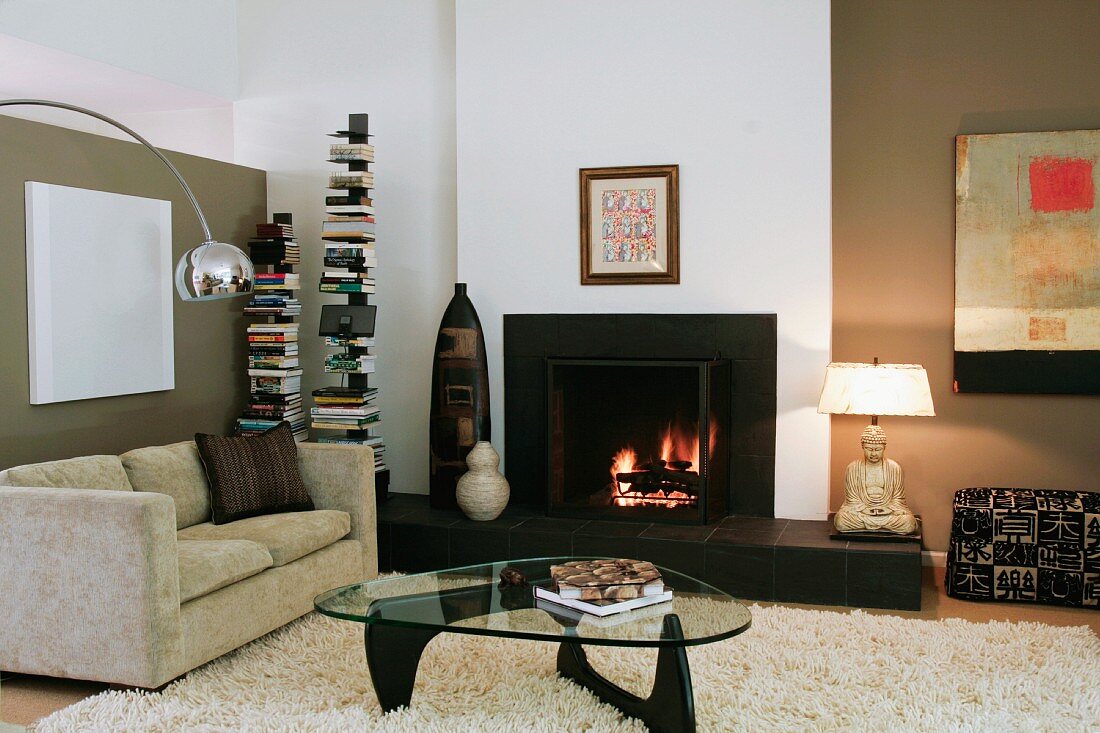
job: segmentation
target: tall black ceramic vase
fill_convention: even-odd
[[[465,283],[455,283],[455,293],[442,318],[437,338],[433,369],[430,420],[430,503],[433,508],[456,508],[456,481],[466,470],[466,456],[478,441],[489,441],[491,437],[488,371],[483,331],[474,306],[467,296]]]

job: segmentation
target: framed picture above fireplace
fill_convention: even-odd
[[[678,165],[580,168],[580,213],[581,285],[646,284],[679,284],[679,220]]]

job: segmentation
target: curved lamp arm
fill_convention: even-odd
[[[180,184],[194,209],[204,233],[204,243],[213,242],[213,238],[205,217],[191,189],[177,169],[162,152],[133,130],[113,119],[89,109],[67,103],[37,99],[8,99],[0,101],[0,107],[9,106],[44,106],[69,110],[93,117],[114,126],[132,137],[151,151],[170,171]]]
[[[186,301],[216,299],[247,294],[253,290],[254,267],[250,259],[239,249],[232,245],[215,241],[202,211],[191,189],[177,169],[162,152],[137,133],[121,123],[93,110],[62,102],[37,99],[0,99],[0,107],[13,106],[45,106],[74,111],[108,123],[135,139],[155,155],[170,171],[183,189],[199,220],[204,236],[203,242],[183,255],[176,268],[176,288],[181,298]]]

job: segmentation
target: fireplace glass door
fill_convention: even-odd
[[[548,359],[548,511],[556,516],[704,524],[725,515],[728,484],[729,362],[725,360],[602,360]]]

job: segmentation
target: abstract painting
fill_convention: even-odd
[[[580,170],[581,218],[581,284],[679,283],[678,217],[678,165],[584,169]]]
[[[1100,213],[1097,203],[1100,131],[1084,131],[967,135],[956,137],[955,388],[957,392],[1100,394]]]

